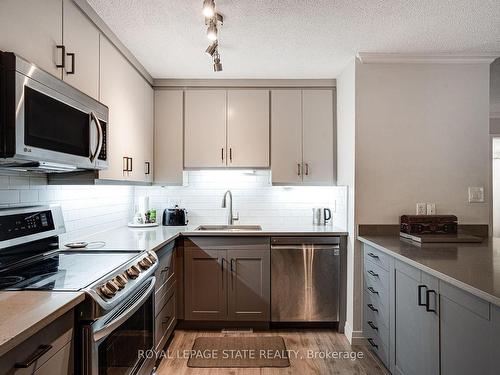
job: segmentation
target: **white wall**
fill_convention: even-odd
[[[61,236],[59,243],[63,244],[69,240],[74,240],[98,232],[127,224],[131,217],[134,193],[134,187],[126,186],[55,186],[47,185],[47,179],[42,176],[1,172],[0,177],[0,207],[8,207],[34,205],[57,204],[61,205],[66,225],[67,233]]]
[[[312,207],[325,207],[336,208],[332,213],[333,223],[341,228],[346,228],[346,197],[347,191],[345,187],[279,187],[270,185],[270,176],[269,171],[247,171],[213,170],[211,171],[193,171],[185,172],[185,180],[188,186],[168,186],[136,187],[136,198],[140,196],[150,196],[150,207],[158,209],[160,214],[166,207],[172,207],[176,204],[188,210],[189,223],[196,225],[209,223],[214,224],[226,224],[227,210],[221,207],[222,199],[226,190],[231,189],[233,196],[233,208],[240,216],[239,224],[253,224],[274,225],[287,224],[295,226],[312,224]]]
[[[500,118],[500,58],[497,58],[490,66],[490,118]]]
[[[491,163],[489,129],[489,64],[359,64],[356,73],[356,224],[397,224],[400,215],[415,212],[415,202],[436,202],[437,213],[457,215],[461,223],[474,224],[488,224],[490,220],[490,167]],[[481,186],[485,188],[486,203],[468,204],[468,186]]]
[[[353,59],[337,79],[337,123],[338,155],[337,166],[338,174],[337,178],[339,185],[345,185],[348,189],[348,198],[347,211],[348,215],[347,228],[349,233],[347,251],[347,300],[345,333],[350,342],[356,342],[355,338],[362,335],[361,328],[361,312],[358,308],[361,304],[360,298],[361,282],[361,260],[359,246],[356,241],[355,210],[355,152],[356,90],[356,60]]]

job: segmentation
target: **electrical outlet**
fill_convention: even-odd
[[[436,204],[434,203],[427,203],[426,207],[426,211],[427,215],[435,215],[436,213]]]
[[[416,215],[426,215],[427,213],[426,203],[417,203],[416,206]]]
[[[469,187],[468,190],[468,195],[469,203],[483,203],[484,201],[484,188],[482,187]]]

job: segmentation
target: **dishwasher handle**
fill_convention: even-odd
[[[271,245],[271,250],[303,250],[306,248],[312,248],[315,250],[334,250],[334,255],[339,255],[340,246],[338,245],[313,245],[305,244],[303,245]]]

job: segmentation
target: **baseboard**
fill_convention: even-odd
[[[366,345],[366,341],[363,335],[363,331],[353,331],[353,330],[350,324],[346,320],[344,331],[344,333],[346,337],[351,345]]]

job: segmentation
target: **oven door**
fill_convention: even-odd
[[[109,375],[150,374],[154,366],[155,358],[146,359],[146,351],[153,349],[154,325],[154,293],[155,277],[151,277],[123,304],[117,307],[101,318],[90,324],[83,326],[83,354],[82,373],[86,375]]]
[[[36,161],[44,163],[65,166],[80,169],[101,169],[107,167],[106,156],[106,139],[107,115],[94,109],[102,105],[91,98],[85,96],[63,82],[54,80],[49,86],[19,72],[15,72],[15,154],[13,158],[18,161],[26,160],[27,162]]]

